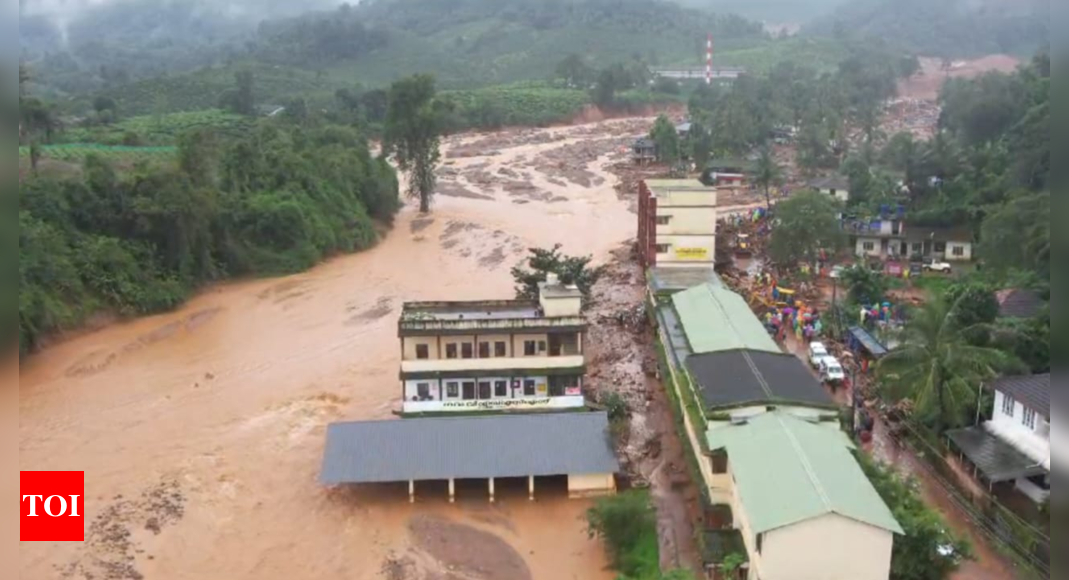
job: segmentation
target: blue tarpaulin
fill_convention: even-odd
[[[849,332],[850,349],[855,351],[863,348],[869,355],[875,358],[880,358],[888,354],[887,348],[868,332],[860,327],[850,327]]]

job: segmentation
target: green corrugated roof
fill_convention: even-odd
[[[711,427],[707,434],[710,450],[726,449],[740,499],[754,533],[760,534],[831,514],[836,514],[902,535],[903,530],[865,475],[850,451],[854,447],[843,433],[829,424],[816,424],[789,414],[770,412],[751,419],[744,425],[723,424]]]
[[[694,355],[744,349],[776,353],[783,352],[778,346],[741,296],[725,288],[710,284],[704,284],[673,295],[673,302]]]

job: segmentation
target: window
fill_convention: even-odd
[[[524,380],[524,396],[532,397],[536,395],[535,384],[535,380]]]
[[[657,244],[655,248],[656,249],[656,253],[661,254],[665,254],[670,252],[671,248],[671,244]]]
[[[1014,417],[1015,401],[1010,395],[1003,394],[1003,401],[1002,410],[1005,415],[1010,417]]]
[[[965,253],[965,249],[964,246],[957,245],[952,248],[952,255],[956,257],[964,257]]]
[[[416,353],[416,358],[420,360],[424,360],[429,359],[429,345],[423,344],[418,344],[415,349]]]
[[[710,458],[712,473],[715,474],[726,474],[728,471],[728,460],[727,453],[721,449],[722,450],[713,451]]]
[[[508,397],[508,382],[499,380],[494,383],[494,396],[497,398],[503,398]]]
[[[863,242],[863,250],[867,252],[870,252],[875,250],[875,243],[873,242]]]
[[[897,236],[901,234],[901,225],[902,225],[900,221],[894,220],[896,221],[892,221],[892,235]]]
[[[524,342],[524,356],[537,356],[537,341],[529,340]]]
[[[541,353],[545,353],[547,350],[547,345],[546,341],[539,341],[538,344],[538,352]]]
[[[1025,408],[1023,413],[1022,424],[1034,431],[1036,424],[1036,413],[1033,409]]]
[[[934,245],[934,251],[937,253],[941,253],[945,254],[947,247],[946,242],[936,242]]]
[[[455,399],[459,397],[459,383],[455,382],[447,382],[446,385],[446,394],[447,398]]]
[[[757,537],[757,551],[759,554],[763,553],[763,546],[764,534],[758,534]]]
[[[463,343],[461,346],[461,358],[466,359],[470,359],[474,358],[474,349],[472,343]]]
[[[923,243],[913,243],[911,247],[912,254],[917,255],[922,254],[923,250]]]
[[[490,342],[481,342],[479,345],[479,358],[491,358],[490,351]]]
[[[492,398],[492,385],[490,381],[480,381],[478,388],[478,398],[481,400],[488,400]]]
[[[430,387],[430,383],[417,383],[418,398],[420,401],[424,401],[431,400]]]
[[[446,359],[454,359],[458,358],[458,351],[457,344],[453,343],[446,345]]]
[[[476,384],[473,382],[464,382],[462,385],[463,400],[476,400]]]
[[[507,356],[507,343],[503,341],[495,342],[495,357],[501,358]]]
[[[673,216],[656,216],[656,225],[669,225]]]

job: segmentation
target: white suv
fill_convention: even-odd
[[[809,351],[808,353],[811,366],[815,369],[819,368],[822,360],[829,355],[829,352],[824,344],[820,342],[812,342],[809,346]]]
[[[925,264],[923,268],[925,272],[938,272],[946,274],[952,273],[952,266],[950,263],[933,261],[933,262],[929,264]]]
[[[836,386],[844,383],[846,378],[845,372],[841,364],[835,357],[827,356],[822,359],[820,366],[820,372],[822,381],[834,386]]]

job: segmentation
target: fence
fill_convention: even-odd
[[[994,496],[977,497],[958,485],[959,475],[947,461],[946,456],[951,450],[938,438],[924,427],[908,421],[903,423],[910,436],[896,439],[897,444],[908,446],[918,458],[917,465],[924,469],[974,525],[976,529],[1000,549],[1040,578],[1050,580],[1050,535],[1023,519],[998,502]]]

